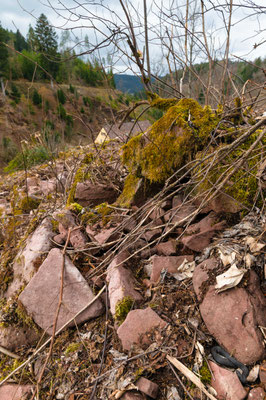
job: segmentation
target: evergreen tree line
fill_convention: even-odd
[[[100,86],[107,85],[115,88],[115,85],[112,70],[105,71],[100,62],[96,60],[86,62],[82,59],[76,56],[74,51],[67,47],[67,43],[70,39],[68,34],[62,35],[63,39],[63,44],[60,52],[56,32],[51,26],[46,16],[42,13],[36,22],[35,29],[30,25],[26,39],[17,29],[16,33],[5,29],[0,25],[0,77],[12,80],[22,79],[42,81],[53,78],[59,83],[69,83],[74,81],[91,86]],[[18,53],[10,49],[14,48]],[[8,48],[5,44],[8,44]]]

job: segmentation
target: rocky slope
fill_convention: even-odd
[[[202,200],[202,193],[195,192],[195,174],[174,174],[164,182],[147,183],[142,161],[142,177],[130,191],[125,193],[125,181],[128,171],[122,163],[120,143],[113,141],[98,149],[92,145],[75,148],[45,165],[2,177],[0,194],[1,208],[1,233],[0,368],[1,372],[0,399],[21,399],[23,395],[33,399],[185,399],[262,399],[265,395],[266,286],[265,281],[265,203],[249,208],[221,190]],[[265,188],[264,173],[265,163],[262,156],[256,178],[261,191]],[[129,172],[134,177],[135,172],[140,170],[134,167]],[[123,205],[127,196],[127,208]]]

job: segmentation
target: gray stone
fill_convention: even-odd
[[[52,334],[54,320],[58,304],[61,282],[61,272],[63,260],[62,252],[58,249],[54,248],[50,252],[48,256],[41,266],[36,274],[21,294],[20,293],[19,299],[24,306],[26,310],[32,317],[39,326],[50,334]],[[56,330],[60,328],[88,303],[93,300],[94,296],[90,287],[77,269],[67,256],[65,256],[65,266],[63,284],[63,299],[58,318]],[[98,298],[92,305],[76,318],[76,323],[79,324],[96,317],[102,314],[104,308],[101,302]],[[75,326],[75,322],[71,322],[68,326]]]

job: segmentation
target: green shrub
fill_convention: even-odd
[[[16,85],[12,82],[11,87],[11,91],[10,96],[16,104],[18,104],[20,100],[21,96],[21,94],[19,90]]]
[[[67,113],[65,109],[61,103],[59,103],[59,105],[57,109],[59,117],[63,120],[66,120],[67,114]]]
[[[41,146],[36,146],[25,150],[20,152],[9,162],[7,167],[3,169],[6,172],[13,172],[17,170],[21,170],[27,168],[27,169],[35,165],[43,163],[45,161],[50,159],[50,155],[45,147],[40,145]]]
[[[64,104],[66,103],[66,97],[62,89],[59,89],[57,92],[57,96],[59,103],[63,105]]]
[[[73,85],[72,87],[71,83],[69,86],[69,90],[73,95],[75,93],[75,89]]]
[[[42,102],[42,96],[40,95],[36,89],[34,89],[32,97],[33,104],[37,106],[41,104]]]

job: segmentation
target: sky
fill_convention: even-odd
[[[18,28],[25,37],[30,23],[34,28],[36,20],[41,13],[45,14],[52,25],[58,28],[75,28],[74,35],[83,40],[87,33],[91,47],[102,40],[105,36],[95,34],[95,30],[87,28],[92,25],[108,36],[113,28],[120,26],[124,29],[127,24],[119,0],[98,0],[98,6],[93,6],[94,0],[1,0],[0,20],[3,27],[14,31]],[[232,18],[232,22],[230,46],[230,58],[235,60],[234,55],[249,60],[253,60],[258,57],[266,58],[266,0],[254,0],[260,8],[255,11],[249,7],[241,8],[235,6]],[[168,25],[168,29],[176,39],[177,49],[179,45],[178,55],[182,60],[183,54],[184,36],[180,27],[186,11],[183,5],[185,0],[147,0],[150,47],[153,68],[164,68],[162,60],[161,47],[158,39],[161,35],[166,44],[165,27],[168,23],[170,17],[179,19],[179,23]],[[204,0],[206,8],[205,23],[209,44],[218,57],[224,54],[225,42],[225,33],[223,15],[228,19],[228,14],[222,14],[222,5],[227,0],[213,0],[211,4],[220,5],[219,11],[212,9],[210,0]],[[140,50],[144,49],[144,42],[141,37],[143,29],[143,0],[136,0],[132,3],[124,0],[124,4],[128,4],[128,10],[133,17],[139,42]],[[115,65],[118,72],[128,72],[126,59],[115,53],[116,60]],[[201,31],[201,18],[198,14],[198,26],[195,33],[196,41],[204,40],[196,31]],[[250,0],[234,0],[234,5],[240,4],[248,6]],[[97,55],[107,56],[107,52],[112,53],[112,49],[103,48]],[[158,12],[160,8],[166,12],[163,19],[158,19]],[[195,61],[203,61],[204,54],[196,53]],[[72,11],[71,17],[63,8],[67,5]],[[123,51],[129,52],[124,43],[120,42]],[[253,45],[262,43],[255,50]],[[196,0],[190,0],[193,5]],[[57,28],[59,38],[61,33]],[[109,19],[105,24],[104,18]],[[50,5],[56,8],[54,11]],[[91,20],[87,19],[90,14]],[[86,27],[81,30],[81,26]]]

